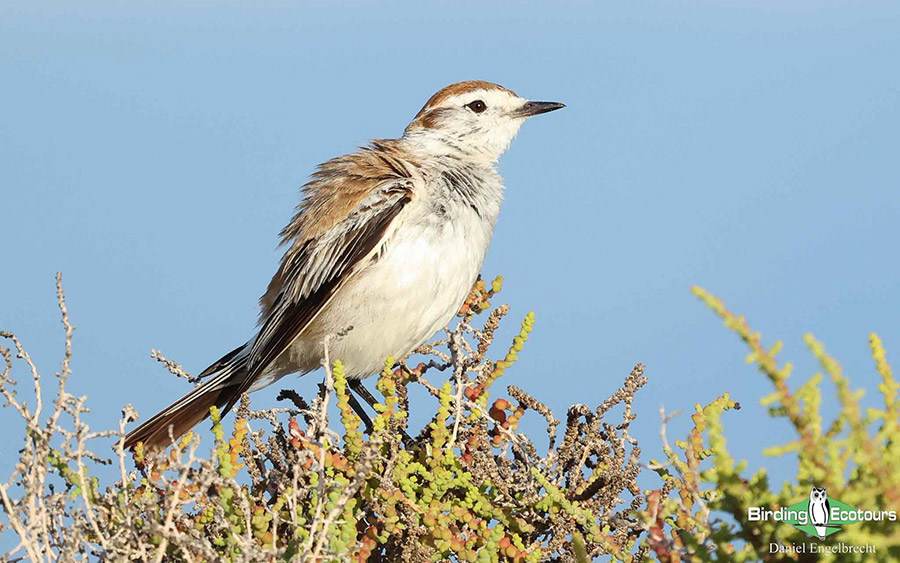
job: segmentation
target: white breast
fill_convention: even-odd
[[[400,360],[450,322],[464,301],[479,273],[489,246],[502,195],[502,184],[495,172],[486,186],[479,186],[479,206],[473,206],[467,198],[457,198],[434,186],[425,185],[398,218],[398,227],[386,250],[377,261],[370,263],[343,287],[310,328],[302,334],[278,360],[266,379],[253,386],[258,389],[291,372],[307,372],[319,367],[322,356],[322,340],[326,334],[344,334],[328,341],[331,360],[342,360],[348,377],[365,377],[380,372],[388,355]]]

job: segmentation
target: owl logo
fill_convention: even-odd
[[[826,535],[827,527],[829,520],[830,508],[830,504],[827,497],[827,492],[825,488],[813,487],[810,493],[810,497],[808,507],[809,522],[814,526],[820,540],[824,540]]]

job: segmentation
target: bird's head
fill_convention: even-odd
[[[533,116],[565,107],[563,103],[551,102],[534,102],[520,97],[510,90],[489,82],[479,81],[464,81],[445,87],[432,96],[408,126],[404,136],[429,153],[455,156],[480,161],[494,163],[504,153],[526,119]]]

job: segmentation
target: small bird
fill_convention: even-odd
[[[376,140],[358,151],[322,163],[303,189],[304,196],[289,224],[280,232],[286,253],[260,301],[259,330],[255,336],[205,369],[200,375],[205,382],[128,434],[123,445],[130,449],[140,442],[150,451],[163,449],[206,417],[214,405],[227,412],[245,392],[256,391],[291,373],[306,374],[321,366],[327,337],[329,357],[341,360],[351,383],[381,371],[386,357],[403,358],[452,320],[476,280],[490,243],[503,197],[504,183],[495,165],[527,118],[566,107],[562,103],[529,101],[496,84],[482,81],[464,81],[442,88],[427,101],[399,139]]]
[[[827,491],[825,488],[813,487],[810,493],[810,498],[808,506],[808,510],[809,522],[814,526],[819,539],[824,540],[826,536],[827,526],[829,522],[830,506],[827,495]]]

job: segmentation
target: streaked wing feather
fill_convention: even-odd
[[[328,303],[339,289],[371,254],[379,250],[394,220],[413,196],[407,182],[395,181],[381,188],[362,200],[350,214],[331,229],[314,238],[305,241],[298,251],[291,254],[281,268],[284,273],[282,286],[273,303],[250,353],[250,366],[246,380],[235,397],[239,397],[290,345]]]

